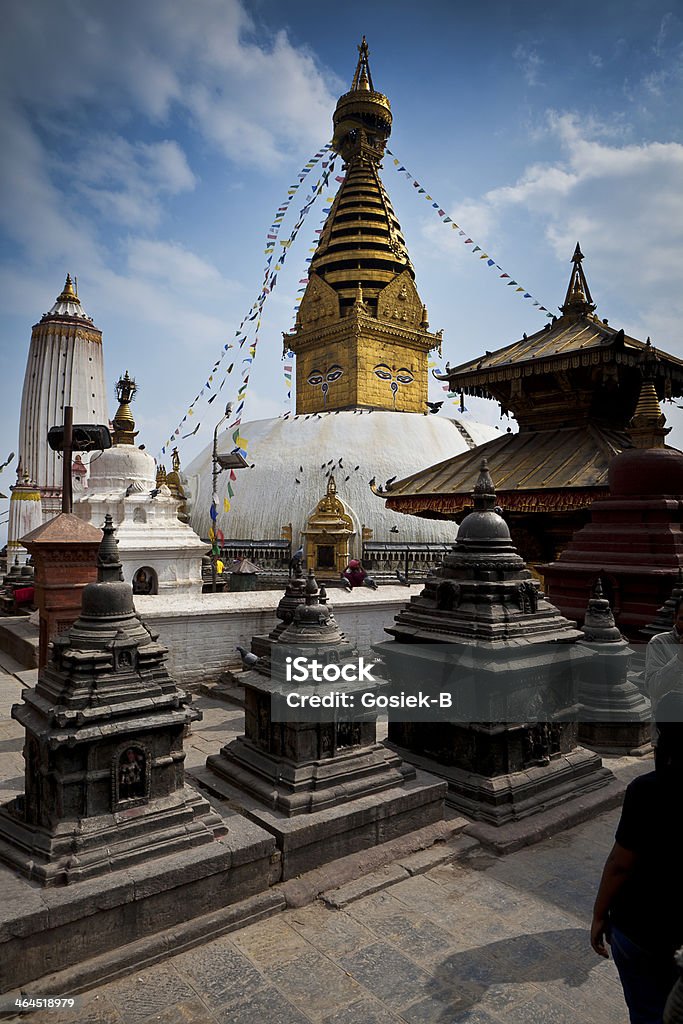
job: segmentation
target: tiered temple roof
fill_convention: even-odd
[[[404,512],[432,517],[452,517],[470,506],[469,482],[481,456],[485,456],[497,481],[500,504],[510,511],[529,512],[585,509],[593,499],[607,493],[607,467],[612,456],[633,445],[627,429],[635,414],[643,376],[650,376],[659,399],[683,396],[683,361],[626,334],[598,318],[582,266],[583,256],[577,243],[572,260],[572,273],[560,316],[533,335],[445,371],[438,379],[447,381],[452,392],[498,400],[503,413],[512,413],[519,426],[519,434],[508,433],[471,452],[466,452],[391,485],[386,507]]]

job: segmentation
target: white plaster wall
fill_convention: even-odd
[[[240,657],[235,648],[237,644],[248,648],[253,634],[269,633],[277,623],[275,610],[282,594],[276,590],[250,593],[203,594],[198,597],[135,596],[135,606],[142,619],[169,649],[169,670],[178,682],[187,686],[215,682],[223,670],[242,667]],[[328,593],[337,623],[362,654],[368,654],[372,645],[388,638],[384,631],[412,595],[421,593],[421,585],[408,587],[390,585],[377,590],[333,591]]]

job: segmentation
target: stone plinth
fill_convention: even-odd
[[[226,811],[223,818],[227,833],[215,841],[145,862],[131,863],[127,868],[65,887],[40,888],[0,863],[0,887],[4,895],[0,908],[0,991],[4,992],[91,961],[136,941],[148,940],[167,929],[173,929],[173,952],[193,947],[202,936],[208,940],[240,923],[249,924],[284,907],[284,896],[268,888],[279,879],[279,858],[272,835],[240,815]]]
[[[335,689],[346,694],[356,710],[345,714],[285,712],[287,691],[327,693],[332,687],[286,683],[281,671],[287,657],[313,659],[326,666],[357,662],[357,653],[341,633],[311,571],[305,583],[304,603],[300,603],[296,580],[287,589],[290,600],[281,602],[280,612],[292,619],[284,630],[269,635],[264,658],[242,677],[245,693],[245,733],[207,760],[207,770],[200,778],[210,790],[227,799],[274,836],[282,855],[282,878],[287,879],[326,862],[395,837],[443,818],[444,784],[422,775],[376,740],[376,714],[361,710],[360,693],[378,690],[378,682],[335,682]]]
[[[82,590],[97,579],[96,553],[102,538],[101,530],[83,522],[72,514],[63,512],[22,538],[22,543],[31,555],[35,569],[35,601],[39,609],[40,623],[39,668],[45,667],[48,660],[48,645],[58,635],[70,627],[78,617],[81,609]]]
[[[575,649],[581,634],[542,595],[512,543],[506,523],[495,510],[496,497],[485,459],[474,492],[474,511],[463,521],[453,550],[419,596],[412,598],[388,631],[396,639],[375,648],[384,658],[393,690],[446,692],[452,696],[451,710],[411,717],[390,711],[389,738],[401,755],[445,779],[449,786],[447,801],[471,818],[499,827],[605,785],[612,777],[596,754],[577,746],[578,712],[576,679],[586,655]]]

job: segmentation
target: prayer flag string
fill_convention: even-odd
[[[445,210],[414,177],[391,151],[387,149],[387,153],[392,159],[397,172],[412,182],[417,194],[429,203],[443,224],[449,224],[452,230],[456,230],[466,246],[472,246],[471,252],[479,254],[478,258],[490,269],[500,271],[499,278],[507,287],[514,287],[515,294],[521,294],[521,298],[531,300],[531,304],[548,318],[552,318],[553,314],[533,296],[530,292],[508,273],[480,246],[466,232],[454,219],[447,215]]]
[[[211,404],[234,369],[237,361],[232,361],[216,391],[214,379],[227,353],[237,345],[242,350],[253,328],[255,335],[249,346],[248,355],[241,360],[242,382],[237,398],[240,413],[244,403],[248,374],[255,357],[262,312],[265,301],[276,285],[278,273],[284,263],[288,251],[314,201],[325,186],[334,167],[334,159],[323,159],[330,156],[331,147],[329,143],[321,147],[301,169],[294,184],[289,186],[286,199],[280,205],[267,232],[265,254],[267,256],[260,293],[238,326],[232,341],[224,344],[221,352],[203,386],[193,400],[175,429],[162,447],[157,457],[158,462],[171,445],[177,445],[179,440],[192,436],[200,430],[201,422],[189,433],[183,435],[182,430],[188,418],[194,415],[196,405],[207,392],[214,391],[206,404]],[[298,218],[288,240],[278,242],[282,249],[273,270],[272,265],[281,225],[298,191],[310,172],[321,159],[324,172],[311,190],[312,194],[301,209]]]

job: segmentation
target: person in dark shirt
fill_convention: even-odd
[[[680,883],[679,823],[676,816],[683,790],[683,694],[674,691],[663,697],[656,709],[658,740],[655,756],[655,771],[636,778],[627,788],[613,848],[605,864],[594,908],[591,930],[591,946],[600,956],[608,957],[607,941],[618,970],[632,1024],[662,1024],[665,1002],[677,976],[674,960],[675,951],[683,942],[683,888]]]

